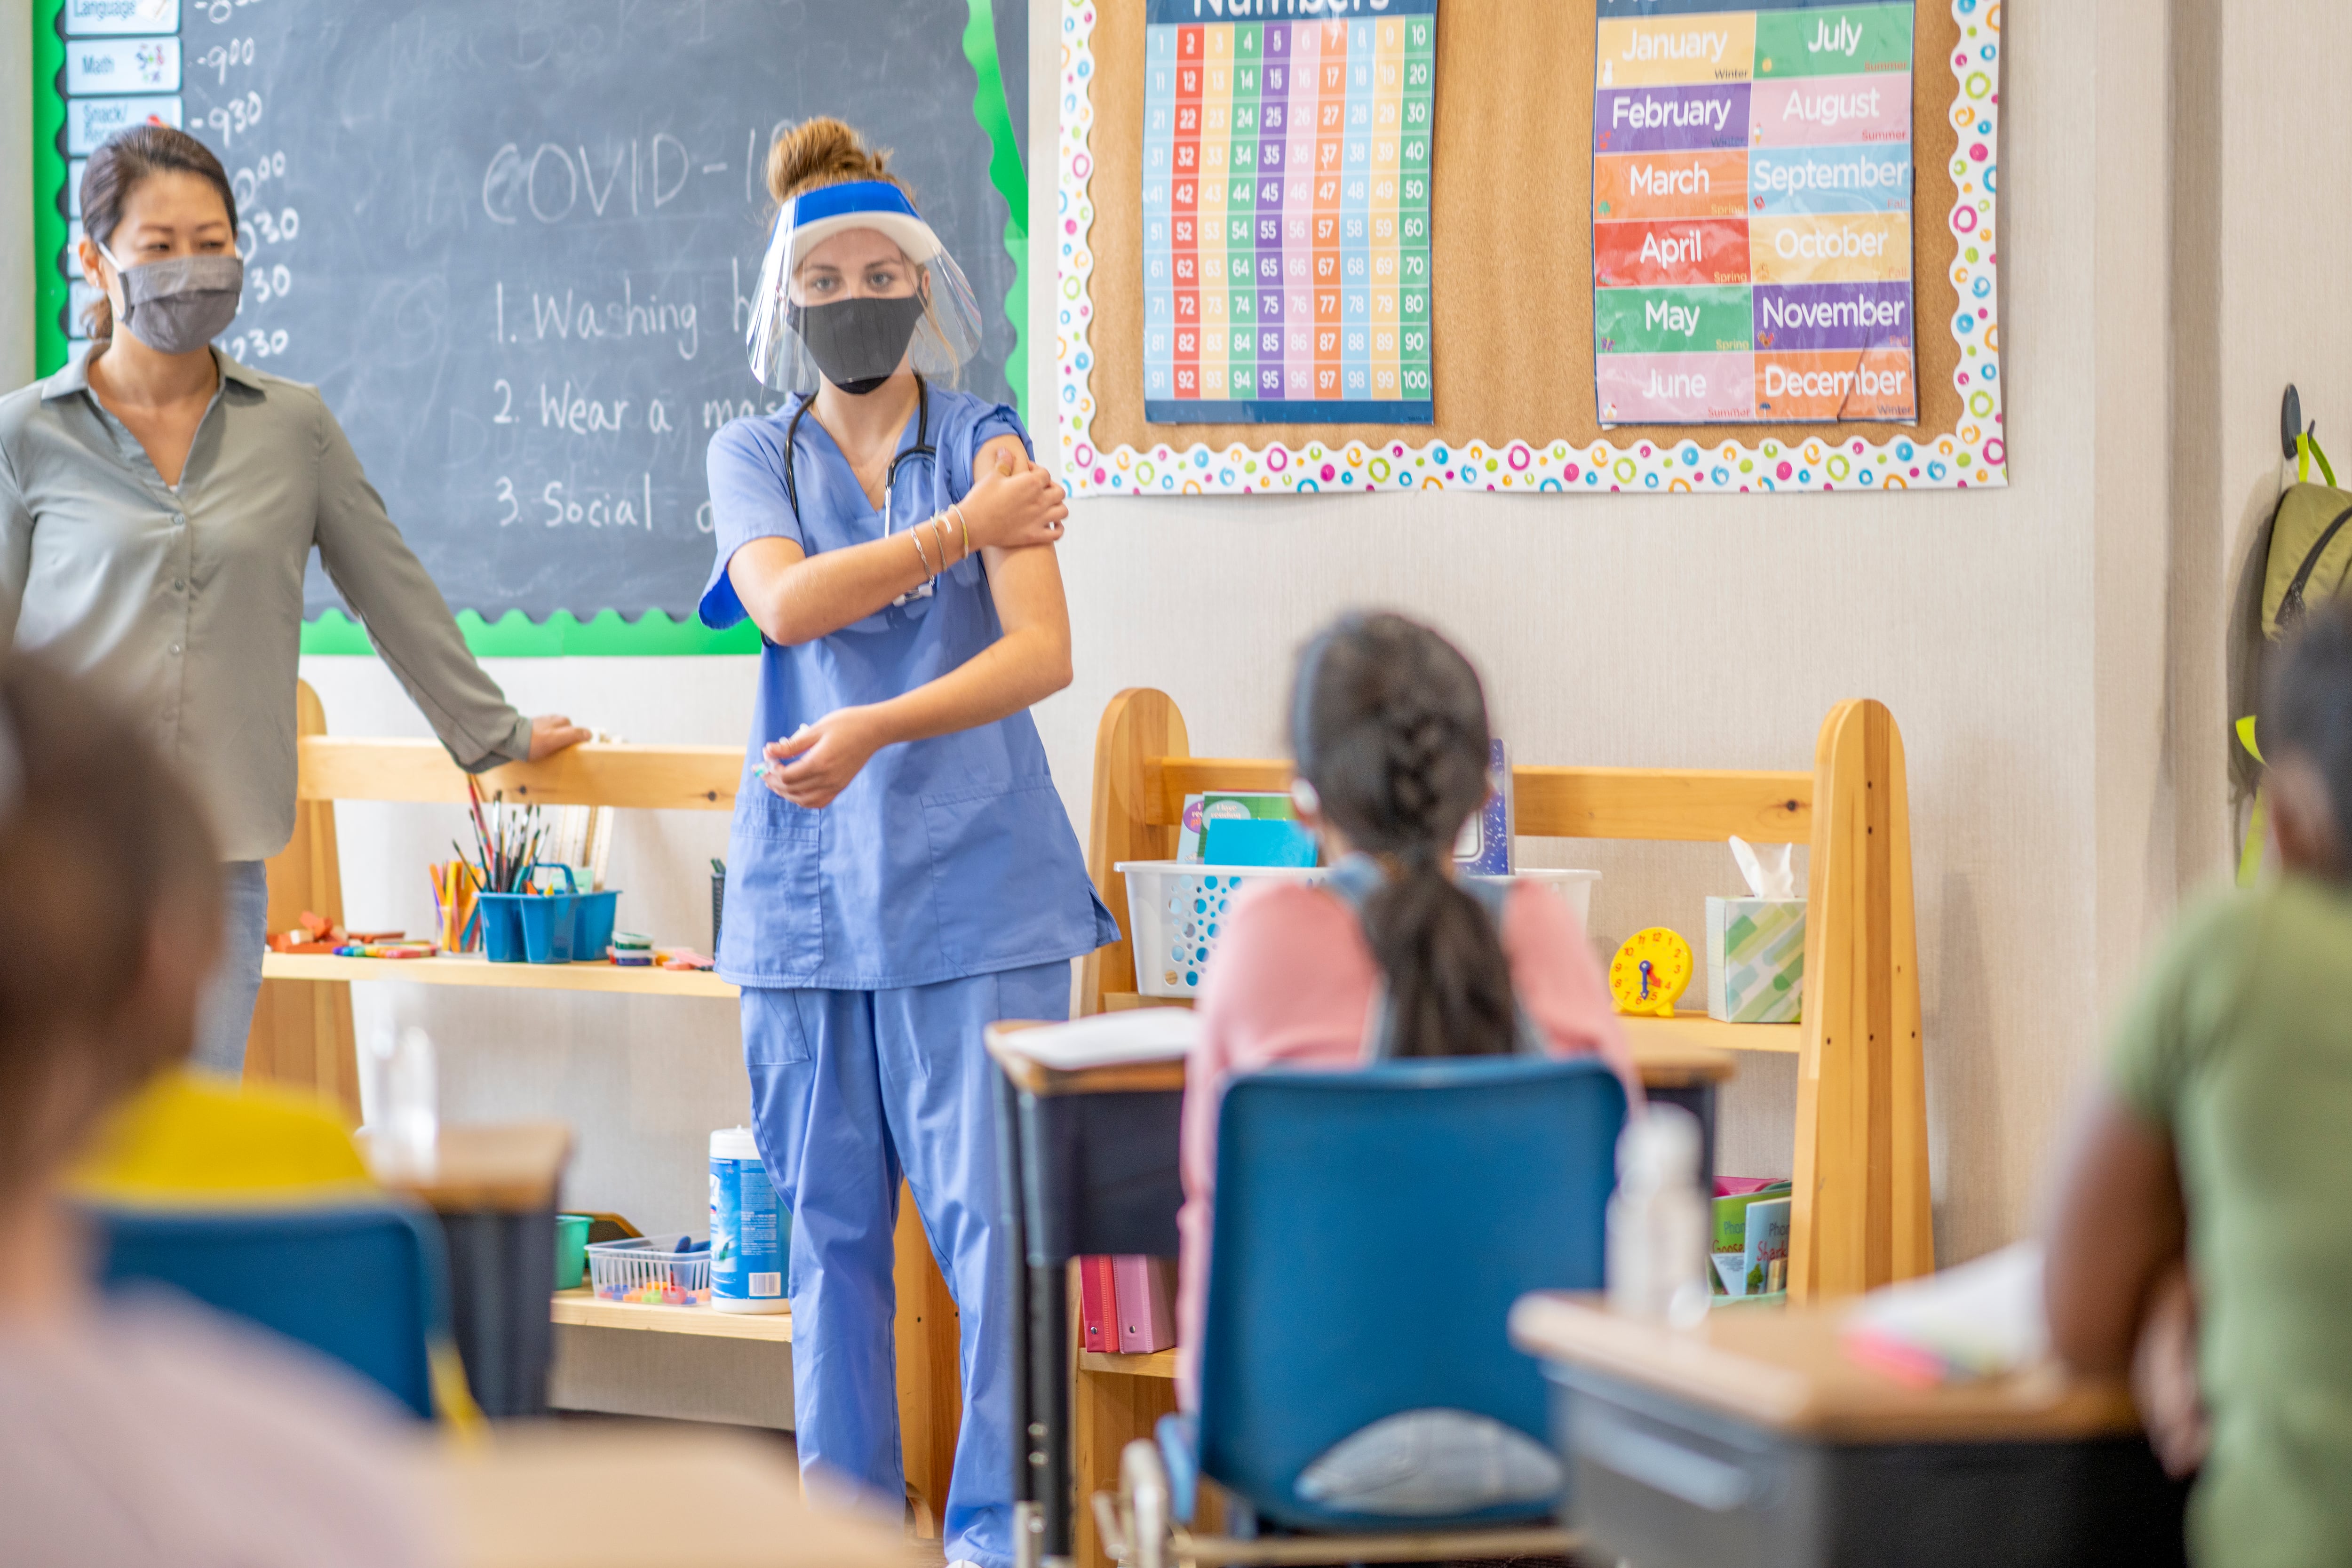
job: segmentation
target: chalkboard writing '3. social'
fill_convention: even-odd
[[[236,183],[248,279],[243,309],[222,347],[254,367],[320,384],[404,533],[455,607],[500,614],[691,612],[712,561],[704,450],[719,425],[779,403],[750,375],[742,341],[770,216],[763,161],[776,131],[816,112],[841,115],[885,147],[984,301],[990,334],[964,384],[1009,401],[1003,368],[1013,340],[1001,308],[1013,281],[1004,203],[989,181],[990,142],[973,119],[974,73],[962,50],[967,0],[207,0],[181,8],[185,125],[218,153]],[[313,575],[310,609],[334,605],[332,585]],[[1017,63],[1025,45],[1012,37],[1000,52]]]

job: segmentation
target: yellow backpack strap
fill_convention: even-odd
[[[2296,437],[2298,482],[2307,482],[2312,460],[2316,459],[2326,485],[2336,489],[2336,480],[2330,463],[2315,438],[2315,422],[2313,429]]]
[[[2258,785],[2250,813],[2237,871],[2237,885],[2242,889],[2253,888],[2258,878],[2266,836],[2267,800],[2265,787]],[[2257,763],[2263,763],[2256,740],[2256,716],[2249,715],[2238,720],[2234,727],[2237,739]]]

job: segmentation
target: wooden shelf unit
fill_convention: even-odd
[[[1933,1254],[1907,793],[1902,741],[1890,711],[1874,700],[1848,700],[1832,709],[1817,734],[1812,772],[1515,766],[1516,832],[1523,837],[1718,843],[1733,834],[1760,843],[1810,844],[1803,1022],[1790,1026],[1725,1026],[1704,1016],[1624,1020],[1638,1050],[1687,1047],[1793,1053],[1800,1058],[1790,1268],[1791,1300],[1848,1295],[1933,1270]],[[1098,724],[1087,850],[1089,868],[1103,901],[1125,922],[1128,895],[1118,862],[1172,858],[1185,796],[1213,791],[1287,789],[1292,770],[1282,760],[1194,758],[1177,703],[1156,689],[1130,689],[1113,697]],[[1125,937],[1086,960],[1079,989],[1081,1013],[1155,1003],[1137,993],[1132,949]]]
[[[1135,1353],[1082,1351],[1078,1353],[1077,1369],[1086,1373],[1172,1380],[1176,1377],[1176,1352],[1171,1349],[1158,1352]]]
[[[628,994],[730,998],[737,989],[709,973],[619,969],[607,963],[556,965],[497,964],[460,956],[404,961],[269,953],[247,1051],[247,1077],[306,1088],[340,1102],[349,1121],[358,1121],[357,1071],[349,985],[353,981],[574,990]],[[465,777],[437,742],[331,737],[315,689],[299,681],[297,691],[299,767],[295,828],[289,847],[268,865],[269,931],[290,931],[306,910],[345,923],[333,804],[340,800],[462,805],[469,798]],[[950,1479],[961,1399],[959,1328],[955,1307],[929,1248],[917,1206],[903,1190],[895,1242],[898,1312],[894,1326],[902,1442],[908,1491],[927,1532],[936,1537]],[[482,791],[523,804],[732,812],[745,752],[735,746],[662,746],[585,743],[541,763],[503,764],[478,776]],[[596,1301],[555,1299],[555,1321],[789,1342],[789,1313],[770,1318]],[[663,1313],[695,1314],[681,1322]]]
[[[464,954],[399,960],[316,954],[271,952],[264,960],[264,979],[323,982],[380,982],[525,989],[570,990],[615,994],[736,999],[739,989],[709,972],[673,971],[654,967],[620,968],[608,961],[563,964],[491,963],[478,955]]]
[[[1744,1025],[1717,1022],[1703,1013],[1682,1013],[1672,1018],[1622,1016],[1620,1020],[1637,1055],[1646,1049],[1689,1047],[1728,1051],[1796,1055],[1801,1052],[1802,1025]],[[1162,998],[1125,992],[1105,994],[1101,998],[1101,1011],[1109,1012],[1163,1007],[1192,1008],[1192,998]]]
[[[791,1313],[758,1314],[719,1312],[708,1306],[673,1306],[610,1301],[598,1298],[589,1287],[554,1292],[551,1310],[551,1321],[560,1325],[683,1334],[789,1344],[793,1339]]]

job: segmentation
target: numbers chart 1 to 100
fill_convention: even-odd
[[[1146,420],[1154,423],[1428,424],[1432,422],[1430,202],[1437,0],[1148,0],[1142,205]]]

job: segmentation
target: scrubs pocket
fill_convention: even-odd
[[[920,804],[931,856],[936,906],[943,956],[964,972],[1075,956],[1095,947],[1091,891],[1064,805],[1049,777],[1030,782],[924,795]]]
[[[739,1007],[747,1068],[795,1065],[810,1061],[814,1053],[800,1015],[797,991],[746,986],[742,992]],[[755,1102],[769,1086],[759,1081],[755,1073],[754,1092]]]
[[[823,963],[824,946],[821,881],[822,814],[770,796],[739,811],[730,837],[728,879],[719,962],[720,970],[785,984],[815,974]]]

